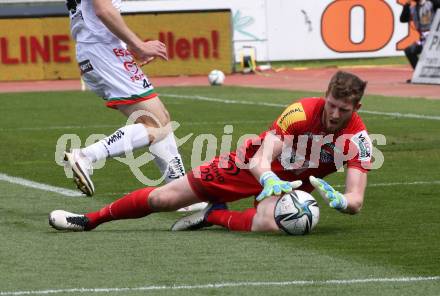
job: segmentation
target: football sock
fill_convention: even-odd
[[[122,127],[111,135],[91,145],[80,150],[90,161],[95,162],[108,157],[112,157],[121,155],[125,152],[130,152],[141,147],[147,146],[149,143],[148,131],[143,124],[138,123]]]
[[[220,210],[215,210],[208,214],[206,221],[212,224],[222,226],[232,231],[251,231],[252,227],[252,222],[254,217],[256,213],[256,208],[251,208],[241,212],[240,211]]]
[[[168,183],[185,175],[185,171],[182,159],[177,147],[173,132],[170,132],[165,138],[160,141],[156,143],[151,144],[149,147],[150,152],[155,156],[155,161],[162,175],[166,174],[165,175],[165,182]]]
[[[137,190],[130,193],[110,204],[98,211],[85,214],[85,215],[89,220],[86,230],[90,230],[94,228],[103,223],[110,221],[124,219],[132,219],[144,217],[153,212],[149,207],[148,202],[148,198],[150,194],[156,187],[148,187],[141,189]]]

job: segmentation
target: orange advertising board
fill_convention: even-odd
[[[213,69],[218,69],[231,74],[233,61],[232,50],[232,44],[231,11],[198,11],[196,12],[168,12],[124,15],[124,19],[133,31],[144,40],[160,40],[166,44],[168,51],[169,61],[156,60],[142,68],[148,76],[205,75]],[[62,17],[22,18],[0,19],[0,80],[5,81],[17,80],[70,79],[79,78],[79,71],[75,55],[75,44],[70,35],[68,16]]]
[[[363,52],[377,52],[389,44],[395,32],[394,17],[392,7],[385,1],[349,0],[351,1],[334,1],[328,4],[322,15],[321,22],[321,29],[322,39],[328,48],[338,53]],[[352,10],[357,7],[361,7],[365,12],[363,33],[364,37],[362,41],[358,42],[352,42],[350,34],[352,27]],[[397,42],[396,47],[397,50],[403,50],[408,46],[419,39],[419,34],[412,23],[410,29],[406,37]],[[399,4],[404,5],[408,0],[396,0]]]

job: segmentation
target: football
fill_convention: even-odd
[[[213,70],[209,73],[208,77],[209,84],[215,86],[221,85],[223,84],[225,79],[225,75],[222,71],[218,70]]]
[[[310,233],[318,223],[319,219],[319,207],[313,196],[306,192],[298,190],[296,190],[282,196],[277,202],[275,206],[274,217],[276,222],[281,230],[291,235],[304,235]]]

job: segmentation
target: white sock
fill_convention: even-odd
[[[155,161],[158,167],[162,174],[166,174],[165,177],[165,182],[168,183],[186,174],[185,172],[182,159],[180,154],[179,154],[173,132],[171,132],[162,140],[149,146],[149,149],[152,154],[155,155]],[[170,162],[172,167],[169,168]]]
[[[93,162],[95,162],[108,157],[118,156],[123,154],[148,145],[149,141],[148,132],[144,125],[139,123],[125,126],[119,129],[111,135],[91,145],[81,149],[82,153]]]

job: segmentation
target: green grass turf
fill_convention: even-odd
[[[439,120],[400,118],[379,115],[361,114],[371,134],[385,134],[388,145],[378,147],[386,157],[383,167],[369,174],[369,186],[363,211],[357,216],[342,215],[330,209],[316,196],[321,206],[321,219],[315,231],[309,236],[291,237],[278,234],[232,233],[218,228],[186,233],[170,233],[169,226],[183,214],[175,213],[160,214],[143,219],[108,223],[89,233],[58,233],[47,225],[47,215],[51,210],[60,208],[80,212],[94,210],[130,191],[143,186],[133,176],[127,166],[115,160],[108,161],[104,169],[96,170],[94,177],[97,193],[95,198],[71,198],[0,181],[0,292],[76,288],[112,288],[181,285],[198,285],[226,282],[279,282],[283,281],[382,278],[440,275],[440,223],[439,182],[420,185],[372,186],[381,183],[407,183],[419,181],[439,181],[440,145]],[[55,146],[58,138],[67,133],[77,134],[83,142],[91,133],[108,134],[125,123],[124,117],[115,111],[104,108],[98,98],[87,92],[54,92],[26,94],[3,94],[0,112],[0,172],[60,187],[73,188],[72,182],[64,177],[63,169],[54,162]],[[163,88],[159,91],[172,116],[182,126],[175,132],[178,139],[194,132],[190,140],[180,148],[188,169],[194,138],[203,133],[212,133],[220,139],[225,124],[232,123],[234,127],[234,143],[244,133],[258,133],[283,111],[281,107],[233,104],[171,98],[168,94],[196,95],[222,99],[286,104],[303,96],[320,94],[233,87]],[[440,285],[438,281],[399,283],[372,283],[333,285],[319,283],[310,285],[239,287],[117,292],[106,293],[112,295],[274,295],[306,293],[312,295],[438,295]],[[369,96],[364,99],[364,110],[440,116],[440,101]],[[151,163],[141,169],[148,176],[157,176],[156,167]],[[343,184],[344,174],[337,173],[327,179],[333,184]],[[232,208],[241,209],[252,205],[252,199],[233,203]],[[85,295],[79,292],[67,295]]]

